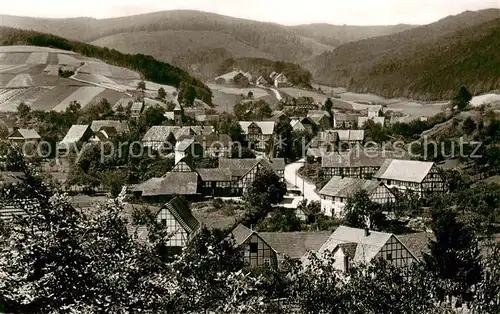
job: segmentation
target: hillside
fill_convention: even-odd
[[[134,70],[140,73],[144,79],[157,83],[172,86],[177,88],[181,86],[189,87],[190,86],[194,87],[197,97],[210,104],[212,95],[209,88],[199,80],[194,78],[184,71],[167,63],[158,61],[151,56],[138,54],[134,55],[124,54],[115,50],[111,50],[75,41],[68,40],[57,36],[30,31],[19,30],[10,28],[0,28],[0,45],[28,45],[44,47],[51,47],[80,54],[85,57],[98,59],[109,64]],[[2,65],[7,65],[12,64],[7,61],[2,61]]]
[[[149,54],[162,61],[169,62],[187,50],[194,54],[209,50],[225,48],[233,58],[249,57],[296,62],[307,61],[320,54],[334,49],[337,45],[372,36],[383,35],[403,30],[410,26],[399,25],[393,26],[349,26],[323,25],[285,26],[277,24],[253,21],[204,12],[184,10],[158,12],[117,18],[102,19],[82,18],[60,19],[51,19],[9,16],[0,16],[0,25],[39,31],[115,49],[128,53],[140,53]]]
[[[319,42],[331,46],[339,46],[346,43],[365,39],[373,37],[389,35],[411,29],[417,27],[417,25],[411,25],[403,24],[383,26],[366,26],[344,25],[335,25],[320,23],[313,23],[315,24],[300,25],[291,27],[296,34],[309,38],[314,38]]]
[[[347,87],[350,91],[376,93],[388,98],[397,97],[405,97],[422,100],[450,99],[461,85],[466,85],[475,94],[499,88],[500,51],[496,48],[500,46],[500,10],[490,9],[474,12],[465,12],[456,16],[451,16],[432,24],[412,29],[392,35],[358,41],[344,45],[332,52],[322,54],[308,65],[316,81],[329,85]]]

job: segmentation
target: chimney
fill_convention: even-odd
[[[369,228],[365,228],[364,231],[365,237],[368,237],[370,234],[370,229]]]

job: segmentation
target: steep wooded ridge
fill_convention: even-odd
[[[499,89],[500,77],[500,9],[489,9],[475,12],[467,12],[445,18],[435,23],[391,35],[363,40],[346,44],[329,53],[324,53],[308,65],[316,81],[329,85],[346,87],[350,90],[358,92],[372,92],[387,97],[405,97],[421,100],[451,99],[461,85],[466,85],[473,94]]]
[[[185,71],[181,69],[164,62],[159,61],[148,55],[138,54],[133,55],[129,54],[125,54],[115,50],[96,46],[76,41],[70,40],[50,34],[4,27],[0,27],[0,45],[31,45],[36,46],[51,47],[75,52],[87,57],[96,58],[110,64],[135,70],[143,74],[144,78],[157,83],[180,87],[181,83],[185,86],[193,86],[196,91],[196,97],[201,99],[206,102],[211,103],[212,94],[210,89],[203,83],[199,80],[191,76]]]
[[[127,53],[147,53],[160,60],[168,62],[188,50],[194,53],[221,48],[227,49],[233,58],[249,57],[254,58],[262,58],[295,62],[302,62],[322,53],[334,49],[334,46],[325,43],[341,44],[354,40],[400,31],[406,29],[399,26],[378,27],[342,26],[327,25],[318,33],[308,31],[315,26],[307,25],[300,27],[289,27],[277,24],[253,21],[204,12],[184,10],[175,10],[108,19],[77,18],[69,19],[49,19],[8,16],[0,16],[0,24],[5,26],[35,30],[111,48]]]

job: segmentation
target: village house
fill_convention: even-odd
[[[259,76],[256,81],[256,85],[265,86],[269,85],[268,84],[268,82],[263,76]]]
[[[321,198],[321,208],[323,213],[328,216],[343,217],[347,199],[359,191],[365,190],[372,201],[376,203],[383,204],[395,201],[395,197],[392,193],[382,182],[371,180],[333,176],[330,180],[321,190],[319,194]]]
[[[290,122],[291,128],[292,126],[293,131],[298,132],[304,131],[310,133],[314,133],[312,132],[316,129],[316,125],[314,121],[308,117],[303,117],[305,118],[292,119]]]
[[[242,130],[246,140],[258,150],[266,150],[266,145],[272,139],[274,134],[274,130],[276,123],[275,121],[239,121],[240,126]]]
[[[356,127],[358,120],[359,114],[352,114],[337,112],[336,111],[333,115],[333,125],[334,129],[352,129]]]
[[[91,130],[95,133],[103,131],[111,138],[116,136],[128,134],[130,131],[129,126],[127,121],[109,120],[93,120],[90,126]]]
[[[93,135],[92,128],[88,125],[73,125],[69,130],[63,139],[58,144],[57,148],[59,156],[67,153],[78,149],[90,139]]]
[[[207,135],[197,135],[195,138],[196,141],[201,144],[205,152],[205,156],[216,157],[221,157],[225,158],[230,157],[231,153],[232,145],[232,140],[230,136],[226,134],[211,134]]]
[[[353,147],[357,147],[364,142],[364,130],[327,130],[319,132],[317,136],[311,140],[308,146],[308,154],[318,155],[318,157],[323,157],[326,153],[338,151],[342,148],[343,149],[347,149]],[[350,147],[345,148],[346,144]]]
[[[180,161],[185,158],[204,158],[204,149],[200,143],[193,138],[185,138],[176,142],[174,153],[175,159],[175,165]]]
[[[201,185],[198,173],[193,171],[190,167],[181,160],[172,171],[159,178],[152,178],[133,187],[132,192],[137,199],[141,199],[156,203],[165,201],[171,199],[176,196],[182,196],[190,200],[198,200],[202,197],[199,192]]]
[[[167,230],[171,233],[171,237],[165,243],[168,255],[180,254],[183,248],[187,246],[197,234],[201,228],[201,224],[193,215],[187,202],[178,197],[175,197],[164,205],[156,214],[156,222],[167,227]],[[128,228],[128,231],[131,236],[144,242],[148,242],[148,232],[146,226],[140,226],[133,228]]]
[[[402,267],[406,267],[417,261],[418,261],[414,254],[402,243],[396,235],[389,233],[379,232],[366,229],[362,229],[340,226],[333,233],[317,252],[320,258],[331,258],[326,254],[333,254],[334,266],[337,270],[344,272],[348,272],[352,267],[364,264],[368,264],[379,258],[385,259],[389,263],[395,266]]]
[[[259,232],[258,235],[276,252],[277,264],[279,267],[286,258],[289,258],[293,260],[299,260],[311,252],[317,251],[328,240],[332,233],[331,231],[314,231],[310,232]]]
[[[142,142],[143,146],[155,150],[159,150],[167,148],[171,146],[169,139],[173,137],[176,141],[182,139],[186,137],[193,137],[199,135],[209,135],[215,133],[215,128],[212,126],[183,126],[185,127],[177,126],[152,126],[146,133],[143,137]]]
[[[182,107],[178,102],[172,111],[166,112],[164,113],[165,117],[169,120],[174,121],[175,125],[179,126],[183,124],[184,111]]]
[[[290,122],[290,118],[288,116],[284,111],[280,110],[281,111],[274,111],[269,119],[269,120],[277,122]]]
[[[421,195],[425,193],[439,192],[445,192],[445,182],[437,166],[432,162],[427,162],[410,160],[390,159],[386,159],[378,171],[374,174],[374,178],[382,182],[390,188],[395,188],[402,192],[409,190]]]
[[[384,162],[387,158],[399,158],[406,159],[407,157],[406,153],[401,151],[376,150],[362,149],[357,148],[352,150],[343,152],[329,152],[322,155],[321,166],[326,177],[330,177],[334,176],[347,177],[366,179],[371,179],[374,175],[381,167]]]
[[[276,88],[280,88],[290,86],[290,84],[287,77],[282,73],[281,73],[273,77],[274,85]]]
[[[327,111],[319,110],[309,110],[307,113],[307,117],[311,120],[317,125],[319,129],[328,129],[332,127],[331,117],[330,115]]]
[[[236,247],[242,249],[244,253],[244,260],[246,264],[252,267],[263,266],[268,266],[276,268],[278,264],[276,251],[256,232],[248,228],[241,224],[239,224],[231,233],[231,237],[234,239]]]
[[[13,133],[9,134],[8,139],[11,143],[20,145],[21,146],[27,143],[34,144],[36,145],[41,139],[41,137],[37,132],[36,130],[32,129],[18,128],[14,128]]]
[[[130,110],[130,117],[133,119],[138,120],[140,117],[145,107],[144,102],[135,102],[131,105]]]
[[[383,116],[379,116],[380,111],[382,110],[382,106],[369,106],[367,110],[367,116],[362,116],[358,118],[358,122],[357,126],[360,128],[364,127],[365,123],[368,121],[372,121],[376,124],[380,124],[383,127],[385,123],[385,117]]]
[[[295,109],[299,109],[307,111],[312,110],[317,110],[319,106],[318,105],[315,101],[313,97],[306,96],[302,96],[297,98],[293,98],[291,101],[291,108]]]

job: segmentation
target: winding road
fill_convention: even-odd
[[[316,191],[315,185],[308,182],[304,180],[298,174],[298,170],[304,165],[304,161],[299,161],[285,166],[285,173],[284,171],[285,180],[291,184],[296,186],[302,192],[304,196],[308,201],[309,204],[312,201],[320,201],[321,199],[319,195]]]

